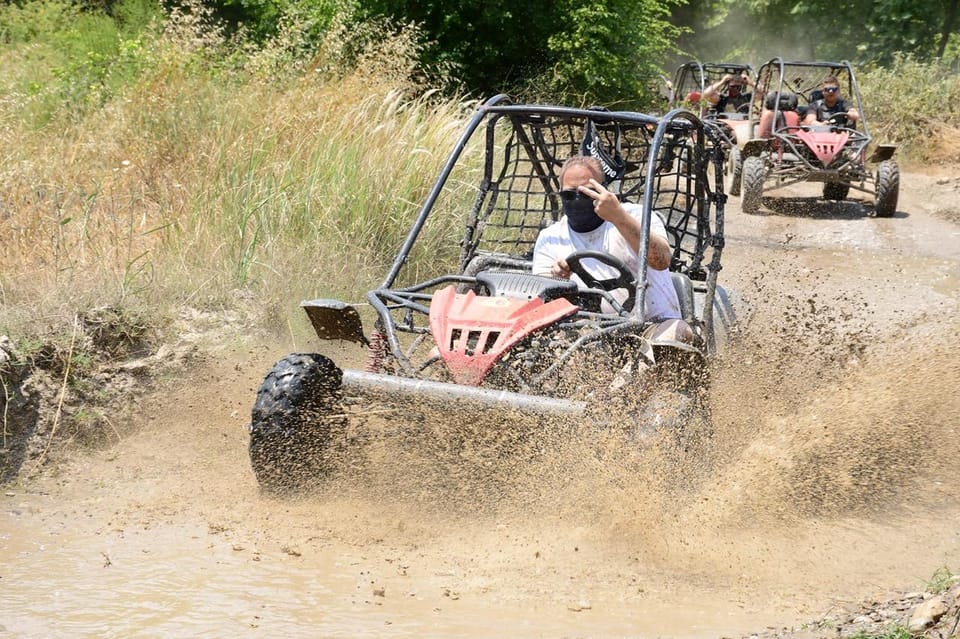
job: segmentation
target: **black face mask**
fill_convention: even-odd
[[[594,207],[594,200],[587,196],[577,192],[576,197],[572,199],[562,198],[562,206],[570,227],[573,231],[581,233],[589,232],[595,230],[602,224],[604,220],[596,214]]]

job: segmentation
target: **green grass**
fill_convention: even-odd
[[[951,586],[958,582],[954,578],[954,573],[946,566],[942,566],[935,571],[930,580],[925,582],[926,590],[934,594],[941,594],[949,590]]]
[[[849,639],[912,639],[913,636],[907,628],[899,624],[894,624],[880,634],[873,634],[865,632],[860,632],[854,635]]]
[[[391,58],[411,54],[391,35],[389,51],[360,53],[363,67],[333,67],[313,61],[325,71],[278,75],[264,55],[288,55],[298,47],[275,41],[258,50],[227,40],[199,14],[170,16],[162,28],[142,29],[135,39],[100,27],[113,24],[101,15],[78,16],[69,4],[38,3],[0,9],[3,24],[34,24],[34,32],[21,28],[3,44],[0,71],[7,99],[0,102],[0,212],[0,229],[8,239],[0,247],[0,332],[20,337],[68,330],[76,311],[106,305],[142,310],[159,324],[183,305],[228,308],[239,288],[253,293],[263,309],[293,309],[302,297],[335,296],[357,299],[382,277],[462,128],[465,111],[462,102],[421,93],[407,73],[410,62]],[[76,56],[68,73],[56,47],[74,41],[91,54]],[[434,244],[419,260],[443,251],[450,224],[425,238]],[[120,67],[123,83],[89,77],[88,70]],[[264,310],[266,323],[287,314]],[[24,79],[33,76],[38,87],[25,91]]]

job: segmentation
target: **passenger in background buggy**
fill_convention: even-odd
[[[848,126],[853,127],[860,117],[859,113],[853,105],[849,105],[840,95],[840,89],[838,80],[835,76],[831,75],[825,78],[819,91],[813,93],[802,124],[809,125],[826,125],[832,123],[841,126]]]
[[[565,160],[559,175],[564,216],[539,233],[534,249],[532,270],[534,274],[574,280],[583,288],[584,284],[570,269],[565,258],[576,251],[601,251],[620,259],[634,274],[638,272],[638,255],[641,236],[640,218],[642,206],[630,203],[621,203],[616,195],[602,186],[603,174],[600,162],[595,157],[576,155]],[[658,323],[656,335],[687,342],[693,339],[692,329],[682,320],[680,304],[669,269],[672,253],[664,224],[658,215],[652,214],[651,219],[646,276],[648,286],[645,297],[644,319]],[[616,268],[588,259],[585,264],[591,275],[599,280],[616,276]],[[628,291],[615,291],[625,299]]]

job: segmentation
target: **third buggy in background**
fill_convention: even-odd
[[[674,108],[681,107],[690,108],[707,122],[715,125],[722,139],[726,173],[730,176],[729,185],[729,194],[740,195],[742,167],[740,146],[751,138],[750,100],[738,106],[731,101],[727,108],[719,109],[703,97],[707,88],[728,76],[753,78],[753,69],[749,64],[701,62],[691,59],[676,70],[673,80],[670,105]]]

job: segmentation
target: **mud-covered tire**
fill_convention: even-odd
[[[842,201],[846,199],[849,193],[850,187],[848,184],[826,182],[823,186],[823,199],[830,201]]]
[[[741,209],[744,213],[752,215],[759,213],[762,200],[763,185],[765,177],[765,165],[763,159],[757,156],[750,156],[743,161],[742,191]]]
[[[743,169],[742,157],[739,148],[734,145],[731,147],[728,159],[730,172],[731,176],[729,186],[729,194],[735,196],[741,195],[741,188]]]
[[[702,450],[712,435],[712,419],[709,406],[704,399],[707,393],[705,389],[683,390],[664,388],[656,388],[644,400],[642,405],[636,412],[628,412],[629,417],[625,424],[627,438],[632,444],[644,447],[651,445],[665,446],[678,450]]]
[[[257,394],[251,415],[249,451],[250,461],[260,487],[264,492],[275,495],[290,494],[318,482],[329,471],[332,443],[339,433],[343,433],[346,425],[340,402],[341,371],[325,356],[309,353],[290,354],[276,363],[266,376]]]
[[[898,166],[894,160],[886,160],[879,163],[876,179],[876,190],[875,213],[876,217],[892,217],[896,212],[899,194],[900,175]]]

